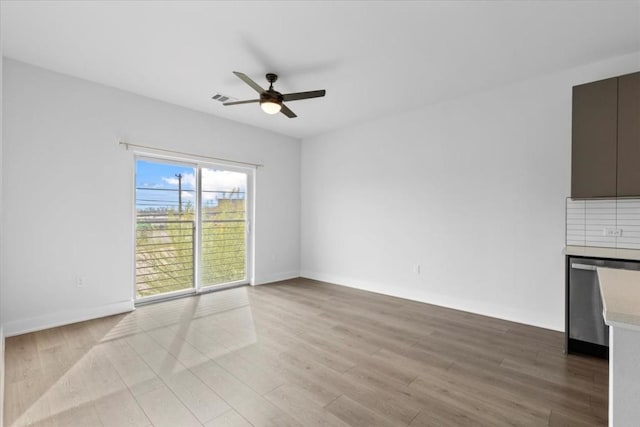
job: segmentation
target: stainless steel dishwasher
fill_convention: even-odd
[[[567,353],[585,353],[600,357],[608,357],[609,333],[608,326],[604,323],[602,302],[597,274],[597,268],[602,267],[635,270],[640,270],[640,263],[631,261],[578,257],[569,256],[567,262],[568,278],[567,295]]]

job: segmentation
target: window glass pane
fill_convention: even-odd
[[[201,287],[246,280],[246,210],[247,174],[233,171],[209,168],[201,168],[201,256],[200,271]]]
[[[144,297],[192,288],[194,284],[194,256],[195,196],[196,192],[195,169],[190,166],[145,160],[136,160],[136,287],[137,297]]]

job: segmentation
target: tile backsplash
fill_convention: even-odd
[[[574,246],[587,246],[632,249],[640,249],[640,199],[601,199],[579,200],[567,199],[566,206],[566,244]]]

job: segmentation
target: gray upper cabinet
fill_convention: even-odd
[[[571,198],[620,197],[640,196],[640,72],[573,87]]]
[[[619,91],[618,100],[618,127],[617,166],[617,197],[640,196],[640,72],[619,77],[618,82]]]
[[[586,198],[616,196],[616,175],[617,153],[616,143],[617,125],[617,78],[613,78],[596,82],[580,85],[573,88],[571,188],[571,198]]]

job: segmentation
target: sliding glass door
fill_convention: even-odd
[[[137,300],[144,300],[162,298],[248,282],[249,249],[248,226],[249,192],[252,180],[252,171],[210,165],[192,164],[148,158],[137,158],[135,191],[136,197],[135,282]]]
[[[201,168],[200,239],[201,245],[200,260],[200,285],[204,287],[230,284],[247,280],[247,197],[248,177],[245,172],[208,168]]]
[[[135,259],[136,281],[136,297],[140,298],[185,291],[194,289],[195,265],[194,261],[195,247],[195,200],[197,195],[195,182],[196,166],[192,165],[144,159],[137,159],[136,164],[136,248]]]

